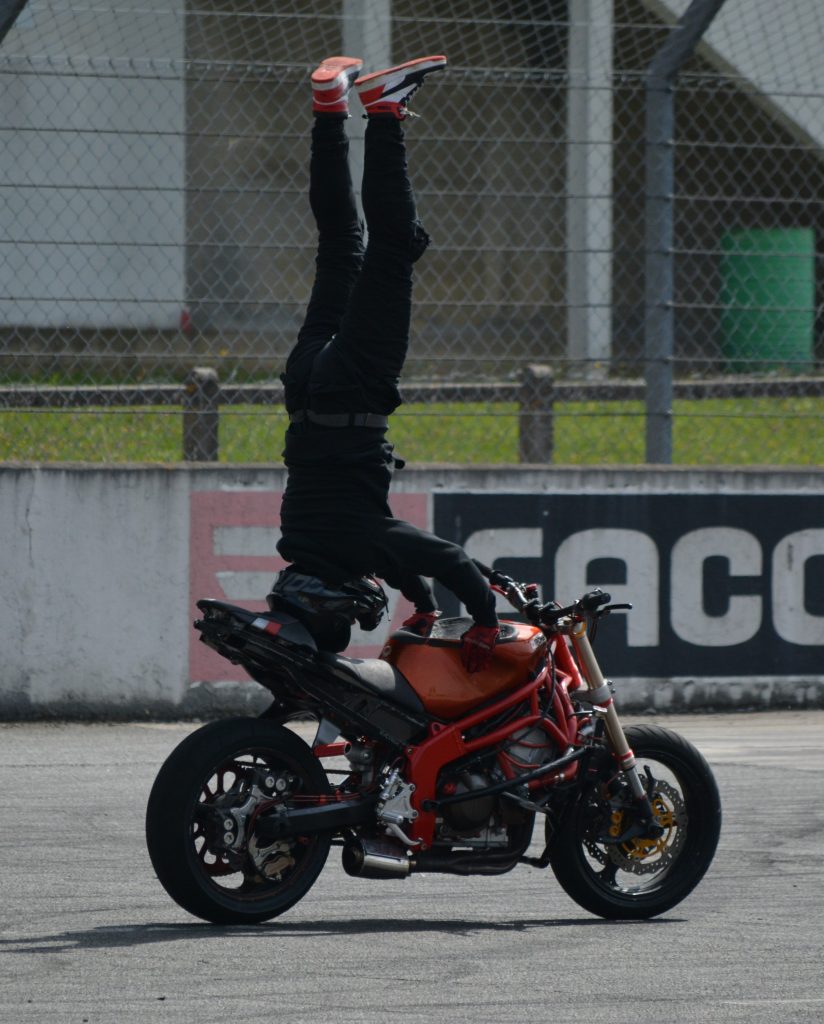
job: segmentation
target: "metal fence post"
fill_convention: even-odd
[[[364,60],[364,71],[387,67],[392,63],[391,51],[392,25],[392,0],[342,0],[342,52],[359,56]],[[360,116],[356,116],[348,123],[347,132],[350,141],[349,160],[359,213],[362,219],[361,185],[364,165],[365,122]]]
[[[217,372],[212,368],[195,367],[188,374],[184,384],[183,417],[183,452],[185,461],[201,461],[212,462],[218,460],[219,447],[218,438],[219,416],[219,384]]]
[[[569,0],[568,50],[569,56],[569,83],[567,93],[567,197],[566,201],[567,351],[571,371],[577,376],[589,379],[602,379],[608,374],[611,355],[613,252],[613,94],[612,85],[614,40],[612,0]]]
[[[672,462],[672,420],[674,329],[674,154],[675,140],[674,85],[677,75],[723,4],[725,0],[693,0],[649,65],[646,76],[645,158],[645,354],[646,402],[646,459],[648,463],[668,464]]]
[[[524,463],[550,463],[553,458],[554,432],[553,418],[554,388],[553,370],[548,366],[532,364],[525,367],[519,392],[519,462]]]

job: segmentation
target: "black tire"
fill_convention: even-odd
[[[147,846],[157,877],[170,896],[189,913],[219,925],[262,922],[283,913],[307,893],[325,864],[331,843],[331,833],[313,834],[274,844],[264,851],[258,850],[245,826],[262,800],[280,799],[274,784],[285,786],[283,798],[286,803],[297,794],[303,799],[330,794],[331,788],[322,765],[302,739],[283,726],[261,719],[240,718],[210,723],[188,736],[169,756],[157,776],[149,798],[146,817]],[[225,846],[226,821],[235,821],[236,849]]]
[[[552,870],[565,892],[583,908],[606,919],[646,919],[666,912],[685,898],[699,882],[712,862],[719,838],[721,821],[720,797],[712,771],[701,753],[681,736],[657,726],[630,726],[625,733],[641,768],[649,766],[656,781],[654,804],[658,821],[666,827],[664,835],[656,839],[639,837],[621,844],[603,843],[605,835],[623,835],[632,819],[607,801],[610,797],[628,796],[626,784],[611,758],[604,758],[598,781],[566,809],[549,841]]]

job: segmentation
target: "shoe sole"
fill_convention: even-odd
[[[447,58],[441,54],[417,59],[389,68],[374,72],[356,79],[355,87],[359,89],[363,86],[368,85],[370,89],[382,84],[383,80],[399,73],[406,72],[413,68],[416,72],[425,72],[446,68]]]
[[[353,71],[359,71],[363,65],[363,61],[355,58],[341,57],[334,57],[324,60],[318,68],[311,74],[311,81],[314,91],[320,91],[331,90],[342,85],[341,77],[350,78]]]

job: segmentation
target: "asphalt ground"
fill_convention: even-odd
[[[0,724],[0,788],[4,821],[0,833],[0,1023],[5,1024],[208,1024],[274,1022],[526,1022],[635,1024],[642,1021],[772,1024],[820,1024],[824,1019],[824,711],[644,718],[674,728],[697,744],[716,770],[726,815],[718,855],[706,878],[688,899],[662,918],[640,923],[607,923],[584,913],[560,889],[549,872],[522,867],[498,879],[424,875],[384,882],[348,878],[342,871],[336,847],[314,890],[287,914],[264,925],[234,929],[203,924],[172,904],[154,876],[142,839],[146,798],[159,765],[192,724]]]

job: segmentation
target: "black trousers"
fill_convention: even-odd
[[[314,121],[310,170],[310,202],[318,227],[316,275],[306,316],[283,376],[287,410],[291,413],[308,410],[319,414],[369,412],[388,416],[401,402],[398,385],[409,343],[413,266],[430,241],[418,219],[408,172],[402,125],[394,118],[371,118],[367,123],[362,198],[369,236],[366,248],[357,212],[348,161],[348,146],[344,119],[321,116]],[[395,460],[381,428],[320,426],[306,416],[288,428],[284,455],[289,474],[281,512],[282,530],[278,551],[302,569],[333,582],[373,572],[414,602],[419,611],[435,609],[431,589],[422,576],[433,576],[459,597],[475,620],[485,625],[495,625],[494,599],[479,570],[460,547],[392,517],[387,498]]]
[[[358,217],[348,159],[349,146],[344,119],[329,115],[314,118],[310,167],[310,204],[319,229],[315,280],[305,319],[285,369],[286,409],[313,408],[317,411],[391,413],[400,403],[398,383],[408,349],[411,312],[413,265],[429,241],[419,221],[409,178],[402,124],[392,117],[369,119],[366,130],[362,199],[369,235],[368,248],[364,248],[363,229]]]

